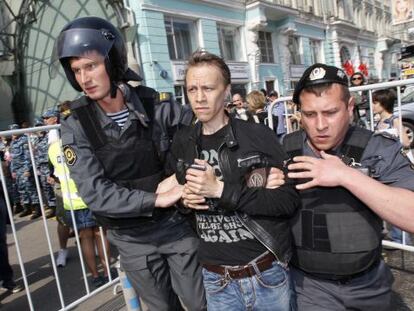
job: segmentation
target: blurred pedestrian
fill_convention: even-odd
[[[374,130],[378,132],[386,133],[399,139],[400,135],[402,138],[402,143],[405,148],[409,148],[410,144],[409,138],[402,125],[402,131],[400,134],[400,128],[401,124],[398,116],[393,114],[394,106],[396,98],[395,92],[391,89],[384,89],[373,92],[372,96],[373,104],[373,112],[379,116],[379,118],[375,124]],[[403,234],[402,230],[396,227],[391,225],[390,237],[392,241],[399,243],[403,243]],[[406,244],[410,245],[412,242],[409,234],[404,233],[405,237],[404,239]],[[411,152],[410,150],[404,152]]]
[[[31,135],[34,137],[33,143],[35,160],[37,173],[39,177],[40,182],[43,196],[46,200],[45,212],[45,216],[48,218],[55,217],[56,199],[54,191],[52,186],[48,182],[48,178],[50,175],[50,171],[48,155],[48,133],[45,131],[41,131]],[[41,118],[36,118],[34,123],[35,127],[45,125],[43,121],[44,119],[44,114]]]
[[[239,119],[247,121],[248,120],[248,116],[246,106],[247,106],[243,97],[240,93],[235,93],[232,97],[232,102],[234,106],[234,107],[232,111],[233,112],[235,117]]]
[[[57,231],[59,243],[59,250],[56,259],[56,263],[58,267],[65,267],[66,265],[69,253],[67,247],[67,243],[70,236],[70,224],[66,218],[62,194],[60,181],[54,174],[54,167],[51,162],[48,153],[49,175],[47,181],[53,188],[55,194],[56,202],[55,214],[57,222]],[[59,124],[60,116],[59,110],[55,108],[49,108],[42,116],[45,125],[54,125]],[[48,134],[48,152],[49,154],[49,149],[52,144],[57,143],[60,145],[60,135],[58,129],[51,129]],[[65,106],[67,102],[63,102],[61,106]]]
[[[92,277],[92,284],[96,287],[102,286],[108,278],[108,269],[105,259],[105,251],[103,245],[104,243],[108,260],[110,259],[110,251],[109,244],[106,238],[105,233],[102,235],[96,222],[90,210],[79,195],[75,183],[70,177],[67,167],[62,160],[63,156],[61,148],[61,143],[59,140],[50,144],[48,153],[51,162],[54,168],[54,174],[57,183],[60,183],[66,220],[74,230],[78,229],[82,253]],[[103,278],[98,272],[95,257],[95,247],[97,250],[104,273]],[[71,210],[73,210],[76,227],[76,229],[72,219]]]
[[[20,197],[20,201],[23,206],[23,211],[19,215],[20,218],[31,214],[30,219],[35,219],[41,216],[41,213],[38,196],[34,182],[33,171],[28,143],[28,139],[26,135],[19,135],[13,134],[9,150],[11,159],[10,168],[13,180],[15,179]],[[20,128],[17,124],[12,124],[9,128],[12,130]]]
[[[278,97],[278,92],[276,91],[271,91],[268,96],[269,102],[268,109],[270,109],[272,103],[275,103],[272,109],[272,114],[277,117],[278,120],[276,130],[277,136],[280,142],[281,142],[287,130],[286,128],[285,113],[285,109],[284,102],[277,102]]]
[[[7,230],[6,226],[7,220],[7,210],[6,203],[4,199],[4,194],[2,190],[0,190],[0,281],[2,281],[1,286],[11,292],[14,293],[20,292],[23,288],[19,285],[17,285],[13,279],[13,272],[12,268],[9,263],[8,253],[7,236]]]
[[[246,98],[249,114],[249,120],[269,127],[268,113],[265,109],[266,99],[262,92],[255,90],[249,93]],[[278,126],[278,118],[271,114],[273,123],[273,129],[276,133]]]

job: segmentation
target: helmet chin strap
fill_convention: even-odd
[[[111,80],[111,85],[110,94],[111,98],[115,98],[116,97],[117,89],[118,88],[116,83],[112,81]]]

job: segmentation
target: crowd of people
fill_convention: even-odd
[[[134,87],[126,82],[142,79],[128,67],[125,42],[119,31],[107,21],[96,17],[83,17],[70,22],[62,29],[55,46],[55,61],[63,67],[69,83],[84,95],[68,104],[70,109],[61,114],[61,140],[65,162],[59,161],[61,154],[49,137],[47,150],[54,169],[54,181],[60,183],[66,215],[74,213],[85,258],[97,237],[95,227],[98,223],[105,228],[110,242],[119,250],[121,265],[134,289],[148,310],[294,310],[390,310],[392,273],[381,257],[381,244],[384,219],[404,231],[414,232],[414,169],[397,137],[381,130],[385,124],[394,129],[399,125],[379,107],[377,112],[381,117],[375,133],[354,124],[356,100],[349,92],[349,81],[343,69],[317,63],[306,69],[294,90],[292,103],[278,102],[278,92],[251,91],[245,98],[240,93],[232,94],[232,103],[224,104],[231,95],[231,72],[223,59],[204,50],[196,50],[189,59],[185,77],[185,86],[194,118],[181,118],[181,108],[172,99],[142,85]],[[387,111],[386,94],[376,93],[373,102]],[[39,202],[29,196],[22,206]],[[88,263],[92,276],[96,278],[95,268]],[[18,166],[23,177],[27,168]]]
[[[9,198],[12,206],[13,214],[21,218],[28,216],[31,221],[42,216],[38,194],[35,184],[34,173],[38,176],[42,198],[45,203],[44,212],[46,218],[57,218],[57,233],[59,248],[56,258],[56,267],[65,267],[69,253],[67,246],[69,238],[74,236],[75,227],[72,220],[71,210],[74,210],[74,217],[79,235],[82,253],[92,278],[91,282],[96,288],[108,281],[108,271],[112,272],[115,277],[115,270],[108,269],[105,259],[102,238],[106,246],[107,258],[110,259],[109,244],[105,236],[101,236],[99,228],[90,211],[83,201],[77,195],[77,190],[69,176],[66,167],[62,161],[60,133],[55,129],[48,131],[41,131],[28,135],[24,134],[20,135],[12,134],[11,139],[3,138],[1,146],[1,158],[3,171],[5,175]],[[33,127],[59,124],[61,113],[65,113],[68,102],[64,102],[56,108],[49,109],[43,113],[42,117],[34,120]],[[10,281],[10,272],[5,277],[4,287],[11,287],[10,284],[15,284],[15,288],[22,290],[21,286]],[[96,251],[103,269],[103,275],[99,275],[96,261]],[[4,221],[8,218],[3,195],[1,209],[5,213]],[[33,150],[35,169],[30,156],[29,139]],[[12,124],[8,129],[15,130],[21,127],[17,124]],[[8,258],[7,253],[2,252],[4,258]],[[4,242],[6,229],[3,225],[4,233]]]

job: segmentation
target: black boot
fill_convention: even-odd
[[[33,204],[32,207],[33,212],[31,216],[28,218],[31,220],[38,218],[41,216],[41,212],[40,205],[38,204]]]
[[[23,210],[23,208],[20,202],[19,202],[15,204],[13,208],[13,214],[15,215],[21,213]]]
[[[26,204],[23,205],[23,210],[19,215],[19,217],[24,217],[31,214],[31,210],[30,205]]]

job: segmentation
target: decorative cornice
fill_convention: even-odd
[[[208,19],[220,22],[220,23],[229,24],[237,26],[244,26],[244,21],[234,19],[222,18],[215,15],[208,14],[204,13],[196,13],[192,11],[185,11],[173,9],[170,9],[151,4],[142,4],[141,8],[144,10],[154,11],[163,13],[180,17],[187,19]]]

